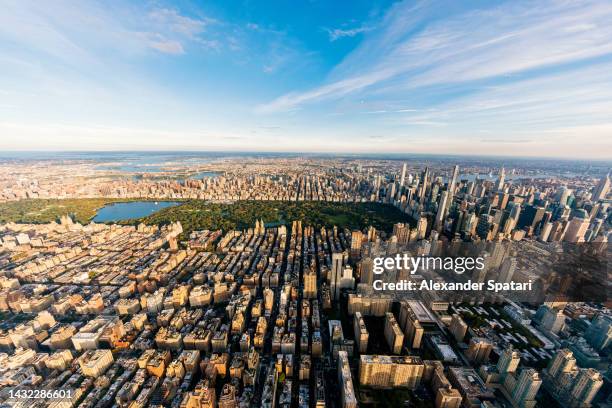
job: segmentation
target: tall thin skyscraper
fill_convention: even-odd
[[[607,195],[610,190],[610,179],[609,175],[607,175],[601,179],[595,187],[593,191],[592,200],[593,202],[597,202],[601,199],[605,199]]]
[[[343,254],[340,252],[334,252],[332,255],[332,266],[330,282],[332,300],[336,300],[339,296],[340,286],[340,281],[342,276]]]
[[[429,172],[428,167],[426,167],[423,173],[422,177],[420,190],[419,197],[419,202],[424,205],[424,201],[427,188]]]
[[[420,240],[425,238],[427,230],[427,218],[422,216],[418,219],[417,226],[417,239]]]
[[[438,210],[435,221],[435,228],[438,229],[442,226],[448,200],[449,192],[447,191],[443,191],[441,195],[440,202],[438,208]]]
[[[400,188],[404,186],[405,180],[406,171],[407,167],[406,163],[403,163],[402,168],[400,180]]]
[[[451,205],[453,199],[459,172],[459,166],[455,165],[453,168],[452,174],[448,185],[449,197],[449,201]]]
[[[498,179],[496,188],[498,191],[503,189],[503,187],[505,180],[505,171],[504,167],[501,167],[501,168]]]
[[[508,257],[502,262],[500,271],[499,276],[499,282],[507,283],[511,282],[513,276],[517,265],[516,260],[512,257]]]

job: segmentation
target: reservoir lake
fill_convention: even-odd
[[[134,201],[130,202],[124,202],[108,204],[98,210],[93,219],[94,222],[115,222],[144,217],[152,214],[164,208],[180,205],[180,202],[168,201],[161,201],[157,202],[153,201]]]

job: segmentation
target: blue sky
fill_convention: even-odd
[[[612,151],[612,5],[611,1],[467,1],[246,1],[54,1],[0,0],[0,149],[119,150],[232,150],[442,153],[610,158]]]

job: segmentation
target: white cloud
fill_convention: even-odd
[[[171,40],[159,39],[161,40],[153,40],[148,43],[150,47],[159,51],[163,53],[177,55],[184,54],[184,49],[182,45],[179,41]]]
[[[149,14],[150,19],[162,26],[169,27],[172,31],[186,36],[192,38],[203,32],[206,26],[217,23],[217,20],[209,17],[205,17],[201,19],[190,18],[182,15],[175,9],[162,8],[158,8],[151,11]]]
[[[359,34],[370,31],[374,28],[367,26],[363,25],[363,26],[352,28],[345,28],[325,29],[328,33],[330,42],[331,40],[332,42],[345,37],[354,37]]]
[[[612,24],[612,3],[604,1],[580,2],[565,2],[545,1],[533,3],[511,1],[498,7],[458,14],[439,20],[433,17],[437,4],[420,3],[415,6],[405,2],[392,7],[379,25],[379,29],[368,34],[361,45],[333,70],[326,83],[310,90],[289,93],[259,107],[259,112],[272,112],[295,108],[305,104],[376,91],[380,87],[421,87],[431,85],[465,83],[571,63],[612,53]]]
[[[123,53],[132,57],[151,51],[177,55],[185,52],[185,47],[191,43],[209,48],[219,40],[212,34],[205,33],[207,27],[219,23],[210,17],[193,18],[180,14],[178,10],[158,7],[144,8],[126,6],[118,7],[92,0],[73,2],[60,0],[53,2],[35,2],[24,0],[5,3],[0,14],[0,40],[4,41],[9,40],[50,56],[72,63],[81,64],[99,59],[96,55],[105,52]]]

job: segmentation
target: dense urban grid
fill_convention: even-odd
[[[612,314],[606,301],[551,299],[538,303],[516,301],[502,294],[450,302],[431,290],[406,298],[375,291],[374,258],[417,250],[418,255],[430,255],[443,243],[486,243],[488,268],[474,279],[525,282],[535,278],[564,244],[591,245],[607,260],[607,244],[612,225],[611,183],[607,167],[495,167],[494,163],[460,162],[456,159],[407,162],[372,158],[245,157],[220,159],[198,164],[177,159],[162,166],[137,167],[80,160],[17,160],[0,163],[0,236],[0,400],[9,406],[90,407],[320,407],[405,406],[447,408],[534,407],[608,407],[612,402]],[[369,225],[366,215],[354,225],[341,217],[272,220],[264,210],[247,228],[185,227],[181,214],[196,200],[203,215],[207,206],[255,201],[269,202],[369,204],[352,211],[398,211],[406,220],[388,225]],[[95,209],[118,200],[179,200],[176,206],[126,222],[81,222],[56,199],[94,201]],[[516,261],[503,244],[521,242],[525,256]],[[27,391],[45,392],[45,399],[21,393]],[[40,217],[51,205],[53,221]],[[604,293],[610,284],[609,275],[601,277]],[[15,208],[25,208],[13,222]]]

